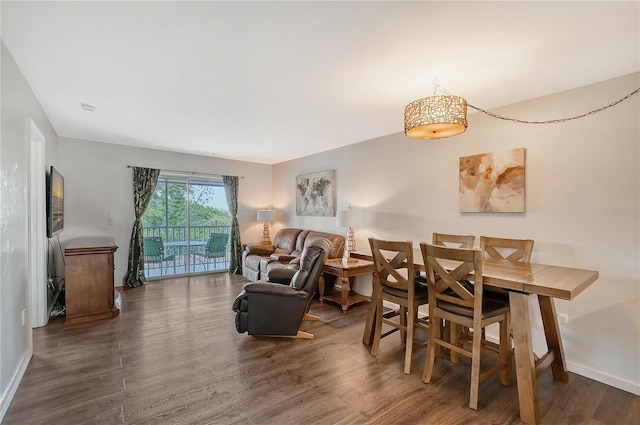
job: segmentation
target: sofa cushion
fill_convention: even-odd
[[[287,228],[279,230],[276,235],[273,242],[273,246],[275,249],[275,253],[289,254],[296,249],[296,244],[299,234],[304,230],[295,228]]]
[[[328,239],[332,244],[332,250],[328,253],[327,258],[330,259],[338,258],[342,256],[344,251],[345,241],[344,237],[340,235],[329,233],[313,231],[309,231],[307,235],[304,243],[304,247],[308,246],[312,242],[317,239]]]
[[[308,230],[303,230],[298,236],[296,242],[295,248],[291,255],[300,256],[305,246],[305,242],[306,238],[310,231]]]
[[[270,263],[274,261],[269,257],[258,257],[259,261],[259,263],[258,270],[261,272],[266,272]]]
[[[264,258],[258,255],[247,255],[244,260],[245,262],[246,263],[242,266],[248,268],[252,270],[259,270],[260,265],[260,261]]]

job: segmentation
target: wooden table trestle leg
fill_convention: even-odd
[[[534,355],[532,344],[531,330],[529,310],[529,299],[535,296],[513,291],[509,291],[509,296],[511,311],[514,345],[516,371],[520,413],[520,417],[523,422],[530,425],[538,425],[540,417],[537,399],[537,379]]]

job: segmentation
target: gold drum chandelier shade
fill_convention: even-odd
[[[463,133],[467,127],[467,102],[464,98],[452,95],[437,95],[416,100],[410,103],[405,107],[404,118],[404,124],[405,134],[409,137],[419,139],[437,139],[450,137]]]
[[[409,103],[405,108],[404,117],[404,126],[405,134],[409,137],[419,139],[438,139],[450,137],[463,133],[467,127],[467,107],[497,119],[525,124],[558,124],[590,116],[615,106],[640,92],[639,87],[627,95],[604,106],[578,115],[563,118],[533,121],[502,116],[467,103],[464,98],[450,94],[435,83],[434,96],[422,98]],[[435,93],[445,93],[440,95]]]

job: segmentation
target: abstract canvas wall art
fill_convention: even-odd
[[[296,216],[321,216],[330,217],[336,215],[335,207],[336,203],[335,170],[318,172],[296,176]]]
[[[525,212],[525,148],[519,148],[503,152],[495,153],[486,153],[463,157],[459,161],[459,184],[460,212]]]

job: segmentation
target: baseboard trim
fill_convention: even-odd
[[[3,420],[5,415],[18,388],[20,383],[23,378],[33,353],[32,347],[29,347],[24,353],[20,362],[19,366],[16,370],[9,383],[7,390],[2,394],[2,398],[0,402],[0,424]]]
[[[581,364],[575,363],[567,360],[567,367],[568,371],[585,377],[627,392],[640,396],[640,383],[636,383],[588,367]],[[497,343],[499,342],[497,336],[493,335],[487,334],[487,340]]]
[[[601,371],[595,370],[584,365],[572,362],[567,360],[567,369],[571,372],[594,380],[630,393],[636,395],[640,396],[640,383],[631,381],[605,373]],[[486,337],[490,341],[497,343],[498,341],[498,336],[487,333]],[[397,305],[383,300],[383,306],[390,308],[397,308]],[[428,308],[424,308],[427,306],[419,306],[419,313],[428,314]]]
[[[628,392],[640,396],[640,383],[635,383],[628,380],[595,370],[586,366],[568,361],[567,364],[567,368],[569,371],[605,384]]]

